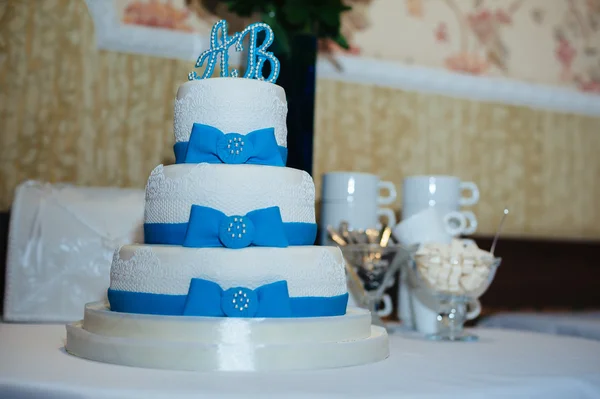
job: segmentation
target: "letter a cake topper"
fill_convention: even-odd
[[[239,72],[235,69],[229,72],[229,48],[235,45],[235,51],[239,52],[243,51],[243,40],[248,36],[249,45],[248,45],[246,70],[243,78],[254,79],[275,83],[279,75],[280,65],[279,61],[275,55],[266,49],[273,43],[274,35],[270,25],[260,22],[254,23],[245,28],[242,32],[237,32],[229,37],[227,20],[220,20],[212,27],[210,38],[210,48],[201,53],[195,64],[196,69],[206,64],[204,71],[201,76],[193,71],[188,74],[188,80],[198,80],[210,78],[213,74],[217,60],[220,56],[220,77],[237,77]],[[266,61],[270,63],[271,71],[267,79],[263,75],[263,68]],[[265,38],[261,44],[257,43],[257,37],[260,32],[264,32]]]

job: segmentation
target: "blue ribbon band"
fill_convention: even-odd
[[[224,133],[212,126],[194,123],[190,135],[189,142],[178,142],[173,146],[177,164],[186,163],[204,163],[249,164],[279,166],[285,166],[287,159],[287,148],[278,146],[273,128],[260,129],[243,135],[236,133]]]
[[[109,289],[108,294],[111,310],[124,313],[149,314],[160,315],[183,316],[185,311],[188,300],[188,295],[173,295],[123,291],[117,290]],[[283,316],[277,313],[272,313],[272,315],[260,315],[257,313],[254,317],[291,317],[295,318],[306,317],[315,317],[338,316],[345,314],[348,300],[348,293],[330,297],[289,297],[289,316]],[[212,317],[220,317],[213,314]],[[187,309],[191,308],[188,304]],[[196,315],[201,312],[195,312]]]
[[[178,142],[174,144],[173,148],[176,160],[176,164],[191,163],[185,161],[187,149],[189,144],[188,140],[185,142]],[[288,152],[287,148],[282,146],[278,146],[278,150],[284,165],[287,163]],[[220,161],[214,161],[212,162],[205,162],[208,163],[224,163]]]
[[[279,281],[261,286],[253,290],[243,287],[234,287],[224,290],[217,284],[211,281],[198,278],[192,278],[183,311],[183,315],[190,316],[235,317],[291,317],[291,311],[290,300],[286,281]]]
[[[144,223],[144,243],[149,244],[178,245],[183,245],[188,228],[188,223]],[[317,233],[317,225],[312,223],[290,222],[283,224],[283,230],[289,246],[293,246],[314,245]]]
[[[282,221],[279,207],[272,207],[255,210],[245,215],[238,215],[228,216],[218,210],[208,207],[192,205],[186,234],[182,245],[186,247],[224,247],[236,249],[252,246],[287,247],[288,243]]]

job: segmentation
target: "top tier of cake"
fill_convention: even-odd
[[[287,108],[286,96],[283,88],[275,84],[252,79],[234,78],[213,78],[209,79],[188,81],[180,86],[175,103],[174,116],[174,132],[176,142],[188,142],[194,123],[200,123],[211,126],[220,130],[224,133],[237,133],[243,135],[260,129],[273,128],[278,146],[285,148],[287,144],[287,130],[286,126]]]

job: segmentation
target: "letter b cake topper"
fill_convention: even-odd
[[[252,24],[247,27],[240,33],[236,33],[230,37],[228,34],[228,25],[225,20],[221,20],[214,25],[211,32],[210,41],[210,48],[206,50],[199,56],[195,65],[197,69],[206,63],[205,69],[201,77],[195,72],[190,72],[188,76],[188,80],[211,78],[218,58],[220,57],[220,77],[238,76],[238,71],[234,69],[230,75],[229,68],[229,57],[228,52],[230,47],[235,45],[235,50],[239,52],[243,51],[243,41],[248,35],[247,67],[243,78],[263,80],[274,84],[279,75],[280,65],[279,61],[272,52],[265,50],[273,43],[274,37],[273,32],[269,25],[261,22]],[[267,79],[263,75],[263,68],[266,61],[270,63],[271,71]],[[260,32],[264,32],[265,38],[259,45],[257,42],[257,36]]]

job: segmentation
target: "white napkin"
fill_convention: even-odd
[[[109,282],[110,267],[114,250],[123,244],[143,241],[144,190],[94,187],[79,187],[63,184],[54,185],[28,180],[17,188],[11,212],[7,262],[4,319],[8,321],[51,322],[68,322],[82,319],[84,303],[105,299]]]

